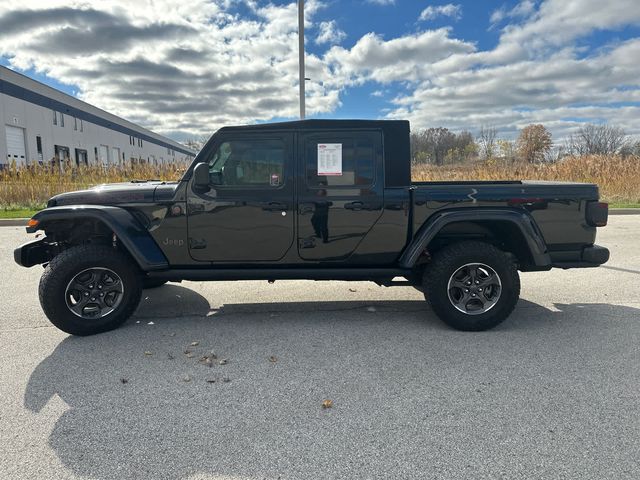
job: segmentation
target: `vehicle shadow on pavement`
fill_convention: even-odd
[[[629,429],[630,411],[609,418],[594,404],[575,400],[587,389],[611,396],[606,408],[624,412],[638,401],[625,365],[625,351],[634,352],[639,329],[629,336],[629,323],[640,318],[639,309],[605,304],[557,305],[551,310],[523,300],[509,320],[492,332],[462,333],[445,328],[421,301],[379,302],[323,302],[227,305],[213,312],[205,298],[182,287],[168,286],[153,297],[183,296],[185,304],[171,307],[185,315],[180,319],[166,307],[134,319],[119,330],[91,337],[67,337],[32,373],[23,399],[30,412],[41,413],[56,394],[69,408],[58,418],[47,443],[71,473],[101,479],[151,479],[217,475],[233,478],[424,478],[430,471],[435,476],[479,477],[493,472],[537,472],[537,476],[566,470],[567,445],[585,452],[579,467],[602,479],[614,465],[624,467],[634,446],[618,433]],[[565,425],[568,417],[572,423],[584,421],[596,436],[612,431],[608,445],[587,445]],[[580,372],[607,371],[590,379]],[[323,400],[332,400],[333,408],[322,409]],[[592,421],[597,412],[605,416],[600,423]]]

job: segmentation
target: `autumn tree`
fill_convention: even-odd
[[[543,161],[546,155],[550,152],[552,145],[552,134],[541,124],[532,124],[523,128],[517,140],[517,147],[520,157],[529,163],[534,163]]]

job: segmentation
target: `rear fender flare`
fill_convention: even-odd
[[[535,267],[551,267],[551,262],[544,239],[538,227],[532,217],[526,212],[508,209],[486,209],[473,207],[464,209],[442,211],[434,214],[422,225],[411,242],[400,257],[399,264],[400,268],[413,268],[429,244],[445,226],[453,223],[465,221],[499,221],[512,223],[518,228],[526,240],[528,249]]]
[[[168,262],[164,254],[149,233],[131,213],[122,208],[111,206],[87,205],[52,207],[39,212],[32,218],[38,222],[36,226],[27,227],[27,232],[32,234],[36,231],[46,229],[46,224],[53,221],[70,220],[77,221],[83,219],[91,219],[99,221],[105,225],[117,236],[118,240],[143,271],[159,270],[168,268]]]

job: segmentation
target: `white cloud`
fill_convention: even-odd
[[[350,84],[376,83],[386,85],[393,83],[402,85],[400,92],[391,102],[394,107],[387,115],[391,118],[406,118],[411,120],[414,128],[442,125],[457,129],[474,129],[483,124],[497,125],[503,134],[514,136],[517,129],[531,122],[543,122],[553,130],[557,138],[576,128],[580,121],[604,121],[624,127],[631,133],[640,133],[640,62],[640,39],[631,39],[588,54],[576,47],[575,39],[587,36],[595,30],[604,30],[637,23],[640,19],[640,8],[632,9],[631,0],[619,0],[625,5],[613,7],[588,0],[546,0],[537,12],[535,6],[521,2],[514,11],[507,12],[509,17],[522,22],[509,25],[502,32],[499,43],[493,50],[478,51],[473,43],[453,38],[449,29],[434,30],[387,40],[375,34],[364,35],[350,50],[340,47],[332,48],[325,57],[338,82]]]
[[[450,17],[456,20],[460,19],[462,14],[462,9],[461,5],[457,4],[445,4],[447,5],[433,6],[429,6],[422,11],[419,17],[419,20],[424,21],[432,20],[440,16]]]
[[[441,28],[385,41],[381,36],[371,33],[364,35],[350,50],[336,46],[329,50],[325,56],[326,63],[331,69],[333,76],[327,83],[336,86],[361,83],[368,80],[372,80],[382,83],[410,81],[417,81],[426,76],[431,69],[431,65],[456,53],[469,53],[475,50],[474,44],[450,38],[450,28]]]
[[[133,9],[129,0],[103,0],[99,2],[48,0],[24,0],[19,8],[11,2],[0,2],[0,55],[9,57],[12,67],[22,69],[33,68],[65,83],[78,86],[82,99],[158,131],[178,138],[209,133],[224,124],[247,123],[279,117],[296,117],[298,112],[297,25],[296,2],[281,5],[247,2],[252,11],[251,17],[240,17],[233,8],[238,3],[227,0],[140,0]],[[311,114],[332,112],[340,105],[338,89],[329,90],[320,83],[328,74],[322,62],[313,54],[307,54],[307,60],[313,80],[307,84],[307,109]],[[307,1],[307,20],[312,28],[313,14],[323,5],[319,1]]]
[[[62,82],[78,86],[83,99],[165,134],[193,136],[211,132],[221,125],[297,116],[297,14],[295,2],[277,4],[244,0],[253,14],[241,18],[231,0],[193,0],[187,5],[183,0],[148,0],[133,10],[128,0],[105,0],[98,2],[51,0],[24,0],[22,9],[0,2],[0,55],[8,56],[12,65],[22,69],[34,68]],[[510,10],[504,8],[499,43],[493,48],[481,51],[471,39],[457,38],[449,28],[420,31],[387,38],[370,31],[351,45],[333,44],[324,55],[307,54],[307,110],[312,114],[333,112],[341,106],[340,96],[351,87],[371,83],[374,97],[387,98],[395,91],[389,110],[380,114],[412,120],[414,128],[440,125],[458,129],[475,129],[484,124],[496,125],[503,134],[515,134],[516,129],[530,122],[543,122],[552,129],[556,138],[570,131],[580,121],[604,120],[640,135],[640,38],[617,41],[597,50],[583,50],[583,41],[596,31],[614,30],[640,22],[637,0],[620,0],[606,4],[599,0],[548,0],[536,3],[524,0]],[[307,2],[306,22],[318,41],[330,44],[345,40],[335,22],[314,23],[314,18],[323,3],[311,0]]]
[[[493,28],[497,24],[508,18],[513,19],[518,19],[527,17],[535,11],[535,2],[532,0],[523,0],[510,10],[503,6],[500,8],[493,11],[490,18],[491,26]]]
[[[337,44],[342,42],[346,37],[346,33],[338,28],[334,19],[330,21],[325,21],[321,22],[318,26],[319,31],[317,36],[315,40],[317,44]]]

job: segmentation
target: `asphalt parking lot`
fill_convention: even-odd
[[[638,479],[640,470],[640,215],[610,217],[610,225],[601,231],[597,242],[612,249],[611,262],[604,268],[523,274],[522,298],[511,318],[492,332],[462,333],[447,329],[428,308],[420,293],[410,288],[384,288],[366,283],[324,282],[248,282],[171,284],[145,293],[135,317],[117,331],[86,338],[72,338],[50,326],[38,304],[37,285],[42,268],[22,269],[13,263],[12,249],[28,238],[21,227],[0,227],[0,381],[0,468],[2,478],[182,479],[483,478]],[[200,358],[213,352],[217,355],[210,366]],[[333,408],[322,409],[323,400],[332,400]]]

